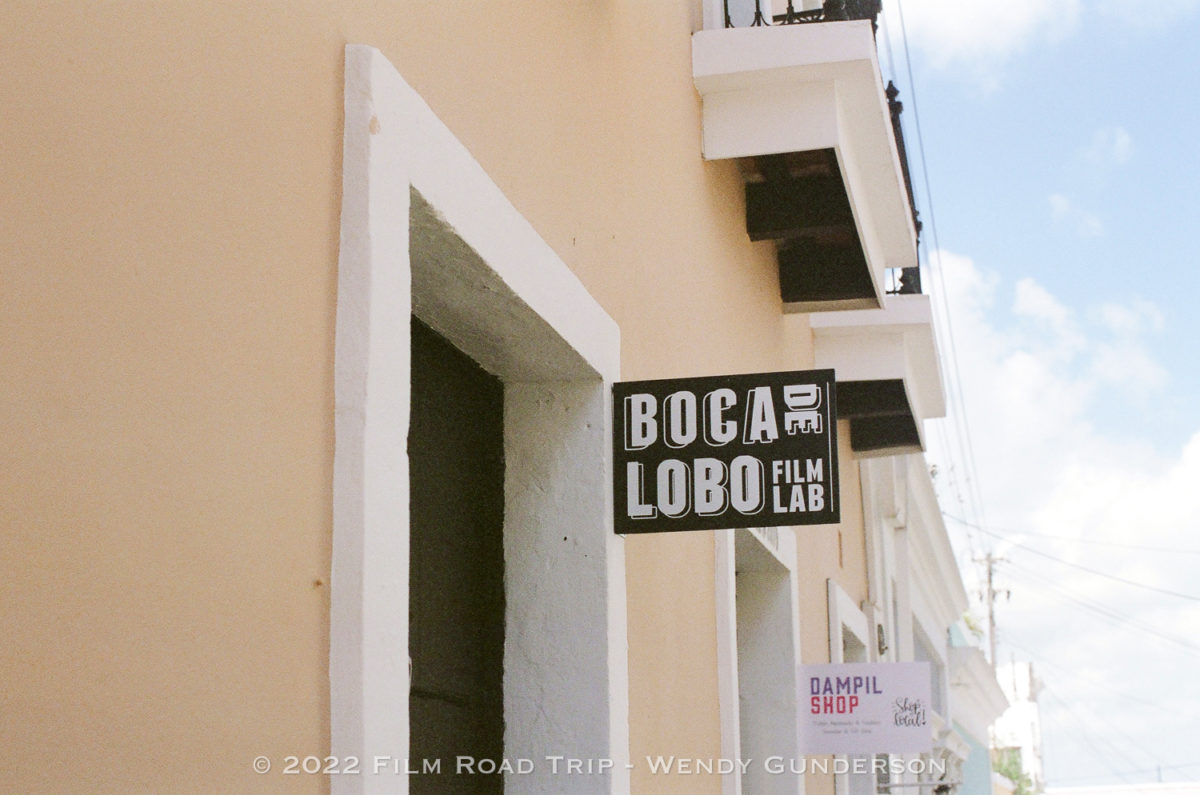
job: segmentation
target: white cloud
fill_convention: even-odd
[[[1105,232],[1104,225],[1098,217],[1074,204],[1069,198],[1062,194],[1053,193],[1048,198],[1052,216],[1055,220],[1070,226],[1083,238],[1093,238],[1103,236]]]
[[[1016,316],[1030,319],[1037,323],[1032,344],[1040,350],[1047,352],[1057,352],[1059,357],[1068,357],[1079,352],[1087,343],[1078,327],[1073,312],[1032,279],[1024,278],[1016,283],[1013,311]]]
[[[1157,0],[1153,5],[1148,7],[1122,0],[1095,0],[1094,7],[1100,13],[1117,21],[1121,24],[1145,30],[1159,30],[1182,23],[1186,18],[1200,10],[1200,0]]]
[[[1120,125],[1096,130],[1087,144],[1080,149],[1079,155],[1087,163],[1095,167],[1104,167],[1112,165],[1121,165],[1127,163],[1132,156],[1134,150],[1132,135]]]
[[[1010,462],[1035,459],[1052,472],[1067,472],[1086,462],[1128,459],[1130,434],[1109,433],[1093,427],[1091,416],[1110,416],[1112,407],[1132,409],[1124,390],[1134,388],[1136,398],[1159,392],[1166,382],[1166,372],[1147,346],[1147,338],[1163,330],[1165,320],[1153,303],[1135,297],[1124,303],[1109,302],[1077,312],[1035,280],[1026,277],[1015,282],[1007,311],[999,299],[1005,288],[997,276],[977,267],[970,259],[948,252],[933,252],[942,274],[970,427],[992,454],[980,463],[980,476],[994,479],[1000,492],[1036,493],[1017,486],[1026,476]],[[950,353],[945,325],[939,330],[942,349]]]
[[[1141,345],[1128,341],[1097,344],[1091,364],[1091,376],[1098,383],[1108,385],[1111,389],[1123,392],[1143,402],[1160,392],[1169,379],[1167,370],[1152,358]]]
[[[1016,285],[1016,297],[1014,303],[1014,311],[1019,315],[1044,320],[1057,328],[1062,329],[1072,324],[1071,311],[1031,278],[1021,278]]]
[[[1000,79],[998,67],[1034,47],[1052,44],[1074,34],[1078,28],[1085,4],[1080,0],[884,0],[883,24],[892,48],[903,46],[900,19],[901,10],[908,40],[914,50],[919,50],[925,62],[937,68],[952,68],[987,87],[993,87]],[[1089,15],[1113,20],[1128,31],[1154,32],[1192,22],[1200,9],[1200,0],[1159,0],[1151,4],[1141,4],[1123,0],[1090,0],[1085,7]]]
[[[1130,405],[1131,382],[1150,396],[1160,391],[1167,376],[1146,343],[1165,328],[1165,318],[1154,304],[1138,298],[1077,310],[1031,278],[1013,283],[1011,305],[1001,300],[1011,287],[964,256],[935,251],[944,279],[978,480],[989,529],[1007,536],[1008,542],[974,531],[975,553],[991,548],[1007,558],[997,569],[997,587],[1012,590],[1011,600],[997,603],[1001,660],[1033,658],[1049,689],[1042,701],[1047,767],[1051,782],[1154,766],[1147,751],[1178,765],[1193,758],[1194,715],[1200,712],[1200,680],[1181,676],[1196,665],[1200,650],[1200,603],[1110,579],[1115,577],[1167,591],[1200,596],[1195,574],[1200,555],[1154,549],[1200,550],[1200,488],[1200,426],[1181,451],[1159,451],[1142,441],[1138,430],[1153,421],[1152,414]],[[945,509],[955,512],[956,490],[965,489],[952,437],[954,424],[947,419],[930,436],[930,460],[939,466],[938,486]],[[1089,742],[1124,750],[1129,756],[1098,761],[1079,737],[1086,730]],[[948,523],[956,537],[964,537],[953,521]],[[963,551],[965,570],[976,573]],[[947,349],[944,325],[938,337]],[[968,589],[979,586],[969,574]]]
[[[1134,299],[1127,305],[1105,303],[1095,309],[1096,318],[1116,336],[1125,337],[1137,336],[1147,332],[1158,332],[1163,329],[1165,321],[1162,311],[1151,302],[1141,299]]]
[[[1164,329],[1165,319],[1161,310],[1152,302],[1134,297],[1126,304],[1104,303],[1090,310],[1089,316],[1110,335],[1109,339],[1097,343],[1091,365],[1093,378],[1099,383],[1104,383],[1142,401],[1160,392],[1169,380],[1168,371],[1150,356],[1145,344],[1145,338],[1159,333]]]
[[[983,70],[1018,54],[1037,43],[1061,39],[1074,29],[1080,14],[1081,0],[1060,0],[1052,3],[1040,0],[904,0],[902,9],[906,29],[911,42],[935,66],[969,65]],[[887,0],[884,5],[886,25],[899,29],[899,0]],[[897,31],[893,40],[900,40]]]

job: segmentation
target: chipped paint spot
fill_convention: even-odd
[[[368,128],[371,135],[379,133],[381,126],[377,116],[373,115],[370,120]]]

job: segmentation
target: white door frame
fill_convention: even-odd
[[[587,787],[592,791],[628,791],[628,698],[624,542],[613,533],[611,516],[610,387],[619,374],[618,327],[382,54],[369,46],[346,47],[343,193],[337,303],[330,664],[331,754],[360,759],[361,775],[331,777],[333,792],[407,792],[403,765],[408,754],[408,433],[410,386],[409,317],[415,314],[505,383],[505,756],[538,763],[516,783],[522,789],[555,790],[547,755],[613,760]]]

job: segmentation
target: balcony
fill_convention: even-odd
[[[923,420],[945,416],[945,399],[929,296],[911,292],[885,295],[882,309],[840,312],[813,316],[810,320],[814,337],[815,367],[836,369],[838,419],[849,419],[851,448],[861,457],[907,454],[924,450]]]
[[[878,68],[873,19],[879,4],[873,0],[825,3],[821,8],[797,11],[789,1],[786,13],[771,15],[764,10],[767,0],[724,0],[708,7],[707,28],[693,35],[693,79],[703,101],[702,144],[705,160],[737,159],[745,181],[747,230],[751,239],[776,241],[783,308],[788,312],[877,309],[883,305],[887,269],[916,267],[918,232],[898,118],[901,107],[891,86],[886,91]]]

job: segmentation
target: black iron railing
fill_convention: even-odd
[[[820,8],[796,11],[793,0],[788,0],[786,13],[772,16],[772,22],[777,25],[817,23],[830,21],[871,20],[873,29],[877,27],[878,16],[882,7],[882,0],[826,0]],[[886,92],[892,128],[918,243],[922,225],[916,208],[903,130],[900,118],[904,105],[898,99],[899,91],[890,80]],[[918,267],[900,269],[886,291],[890,294],[906,294],[921,293],[920,275]],[[750,27],[766,26],[770,24],[762,10],[765,0],[755,0],[755,12]],[[730,13],[730,0],[724,0],[725,27],[734,27]]]
[[[865,19],[871,19],[874,26],[881,9],[881,0],[825,0],[821,8],[799,11],[795,10],[793,0],[789,0],[786,13],[772,16],[772,21],[776,24],[796,24]],[[762,26],[770,24],[762,10],[763,0],[755,0],[755,13],[750,26]],[[729,0],[724,0],[725,27],[734,27],[729,10]]]
[[[918,294],[922,293],[920,270],[918,266],[910,267],[889,269],[887,273],[887,281],[885,285],[885,292],[890,295],[899,295]]]
[[[916,208],[907,155],[907,151],[900,116],[904,105],[897,99],[899,92],[892,81],[889,81],[886,91],[893,133],[896,144],[903,177],[912,215],[915,231],[919,242],[922,225]]]

